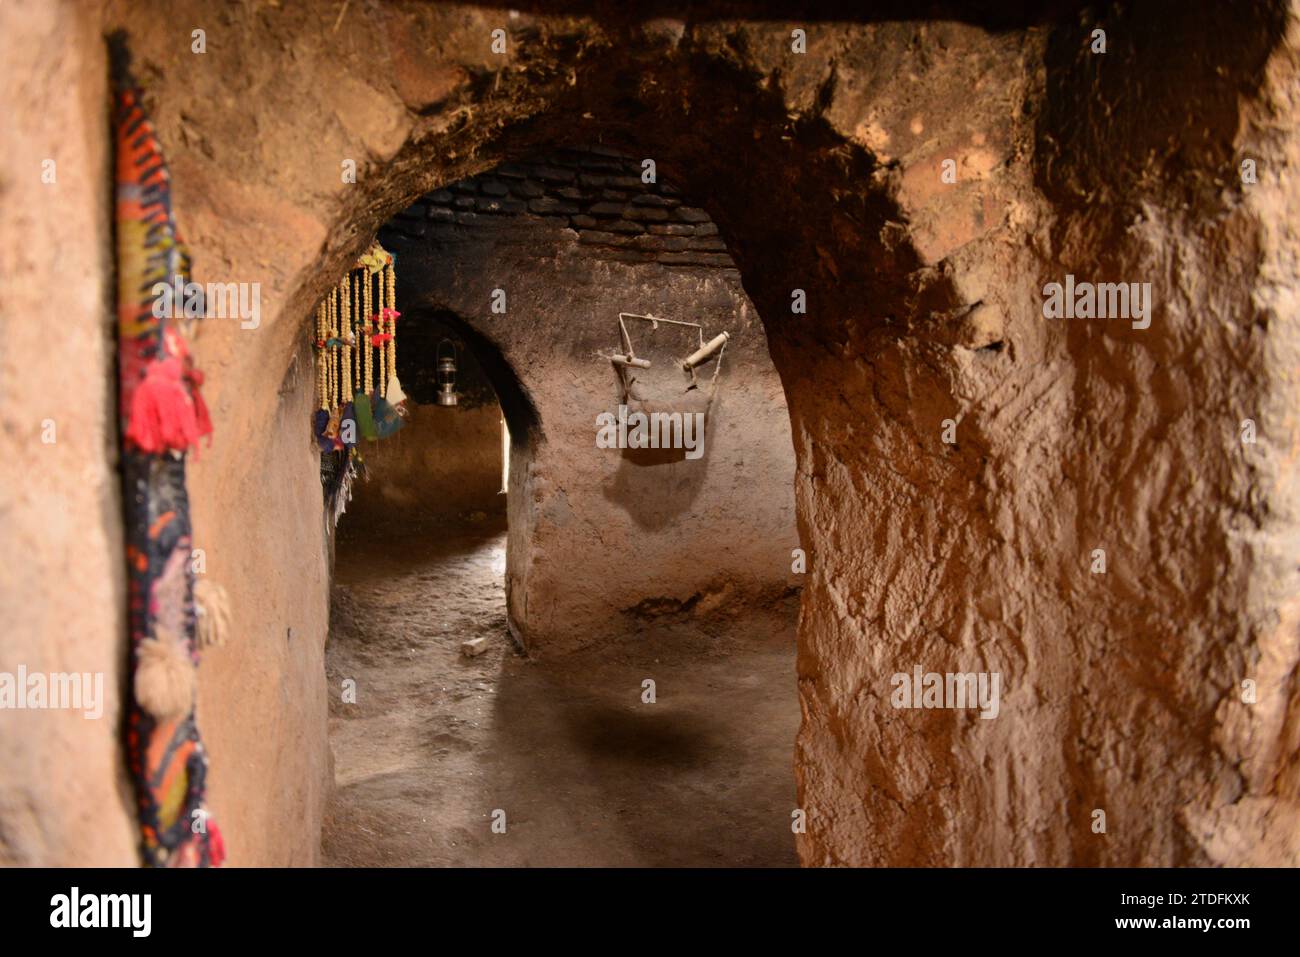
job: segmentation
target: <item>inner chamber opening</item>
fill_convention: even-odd
[[[760,322],[717,227],[671,185],[649,175],[641,160],[599,146],[555,150],[434,191],[394,217],[377,236],[396,261],[399,327],[398,373],[408,401],[405,426],[390,438],[360,444],[369,478],[356,482],[337,531],[327,672],[336,787],[324,828],[323,857],[330,865],[795,865],[793,745],[799,718],[794,669],[799,573],[793,495],[794,458],[784,397]],[[452,354],[456,364],[457,405],[438,405],[438,360]],[[636,449],[637,413],[649,416],[671,448]],[[689,371],[682,360],[725,333],[726,339]],[[351,680],[355,701],[334,692]]]

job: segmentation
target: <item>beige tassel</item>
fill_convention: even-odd
[[[194,585],[194,595],[196,610],[198,644],[200,648],[217,647],[225,645],[230,631],[229,614],[229,605],[226,590],[220,585],[205,579],[199,579]]]
[[[401,388],[398,377],[394,374],[389,377],[384,395],[388,402],[394,406],[396,406],[405,401],[407,397]]]
[[[157,638],[146,638],[139,645],[134,681],[134,690],[137,703],[147,712],[159,721],[182,717],[188,713],[194,703],[195,685],[195,668],[178,637],[159,629]]]

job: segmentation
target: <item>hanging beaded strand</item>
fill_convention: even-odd
[[[331,290],[329,298],[325,300],[325,350],[321,357],[325,359],[325,408],[332,412],[334,411],[334,371],[330,367],[330,349],[329,345],[330,329],[334,329],[334,294]]]
[[[361,350],[355,319],[355,298],[354,283],[351,273],[347,278],[348,288],[349,310],[350,360],[348,373],[350,393],[354,394],[360,389],[359,368]]]
[[[339,296],[338,285],[330,292],[329,342],[329,406],[332,413],[338,406],[338,397],[339,393],[338,380],[338,318]]]
[[[363,375],[365,344],[363,324],[360,320],[361,312],[361,290],[354,272],[350,277],[350,282],[352,289],[352,303],[354,326],[354,334],[356,339],[355,362],[355,390],[364,394],[364,384]]]
[[[337,369],[335,363],[337,352],[335,345],[337,340],[338,310],[338,292],[337,287],[330,294],[330,305],[329,326],[327,342],[327,365],[329,372],[329,408],[332,413],[337,408],[338,398]]]
[[[385,298],[385,307],[383,313],[387,318],[386,330],[390,337],[387,343],[389,377],[396,377],[396,337],[395,280],[395,270],[391,260],[384,266]]]
[[[341,400],[344,405],[352,401],[351,350],[352,339],[350,317],[350,284],[346,274],[339,286],[339,293],[341,298],[340,335],[341,342],[339,365],[341,384]]]
[[[343,352],[346,341],[346,319],[344,289],[344,285],[341,281],[336,287],[335,294],[338,305],[336,312],[337,324],[335,350],[332,365],[335,375],[337,404],[341,407],[345,402],[346,385],[344,381]]]
[[[335,302],[334,316],[331,331],[330,356],[330,366],[333,383],[333,408],[340,406],[341,388],[339,369],[340,351],[339,347],[341,323],[341,290],[336,285],[333,295]]]
[[[371,325],[369,319],[370,314],[371,298],[368,268],[363,267],[359,282],[363,291],[363,298],[361,311],[363,335],[365,341],[364,358],[364,385],[366,394],[373,396],[374,392],[372,375],[373,369],[373,357],[370,339],[371,335]]]
[[[348,355],[347,370],[348,392],[351,397],[357,387],[356,370],[356,363],[359,356],[359,345],[356,339],[355,326],[353,318],[354,308],[354,288],[351,272],[345,279],[345,293],[347,316],[346,320],[347,328]]]
[[[324,344],[327,307],[326,300],[322,299],[318,306],[316,317],[316,362],[318,398],[321,409],[328,410],[327,397],[325,354]]]
[[[334,404],[330,408],[337,408],[343,404],[343,377],[337,361],[342,358],[342,350],[338,347],[342,344],[343,312],[343,290],[338,286],[334,286],[334,324],[330,331],[330,337],[333,341],[330,346],[330,376],[334,381]]]
[[[329,363],[329,341],[330,329],[333,320],[334,296],[332,289],[326,300],[327,305],[325,331],[324,337],[325,345],[322,355],[325,368],[326,398],[325,408],[330,411],[333,407],[333,390],[332,373]]]
[[[377,333],[380,337],[378,348],[378,360],[377,387],[381,396],[385,396],[387,383],[385,340],[382,337],[385,331],[382,315],[383,301],[383,294],[382,273],[377,271],[370,274],[370,280],[375,284],[376,296],[374,315],[372,317]]]

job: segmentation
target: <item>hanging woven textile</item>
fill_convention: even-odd
[[[190,521],[185,472],[186,453],[212,430],[199,389],[203,379],[189,357],[187,319],[179,317],[180,305],[155,311],[154,290],[159,283],[185,290],[190,266],[172,215],[168,170],[130,69],[123,33],[112,36],[116,165],[115,237],[117,272],[119,387],[127,558],[132,690],[127,719],[127,756],[136,791],[142,850],[146,865],[177,867],[220,865],[225,855],[221,836],[204,805],[207,760],[196,724],[195,697],[197,650]]]
[[[394,256],[375,242],[317,306],[314,330],[318,401],[313,423],[315,436],[322,453],[347,453],[351,464],[358,460],[357,438],[375,439],[389,436],[403,426],[405,396],[396,375],[398,312],[396,308]]]

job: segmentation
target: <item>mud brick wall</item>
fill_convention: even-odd
[[[671,267],[711,267],[739,275],[715,224],[704,210],[687,204],[675,188],[662,182],[656,171],[655,183],[642,182],[642,162],[599,146],[555,151],[535,162],[502,164],[492,174],[460,182],[430,194],[397,217],[392,229],[410,239],[455,242],[467,239],[463,230],[490,230],[497,241],[529,242],[536,225],[572,230],[594,257],[608,262],[655,263]],[[528,218],[522,226],[517,217]]]

